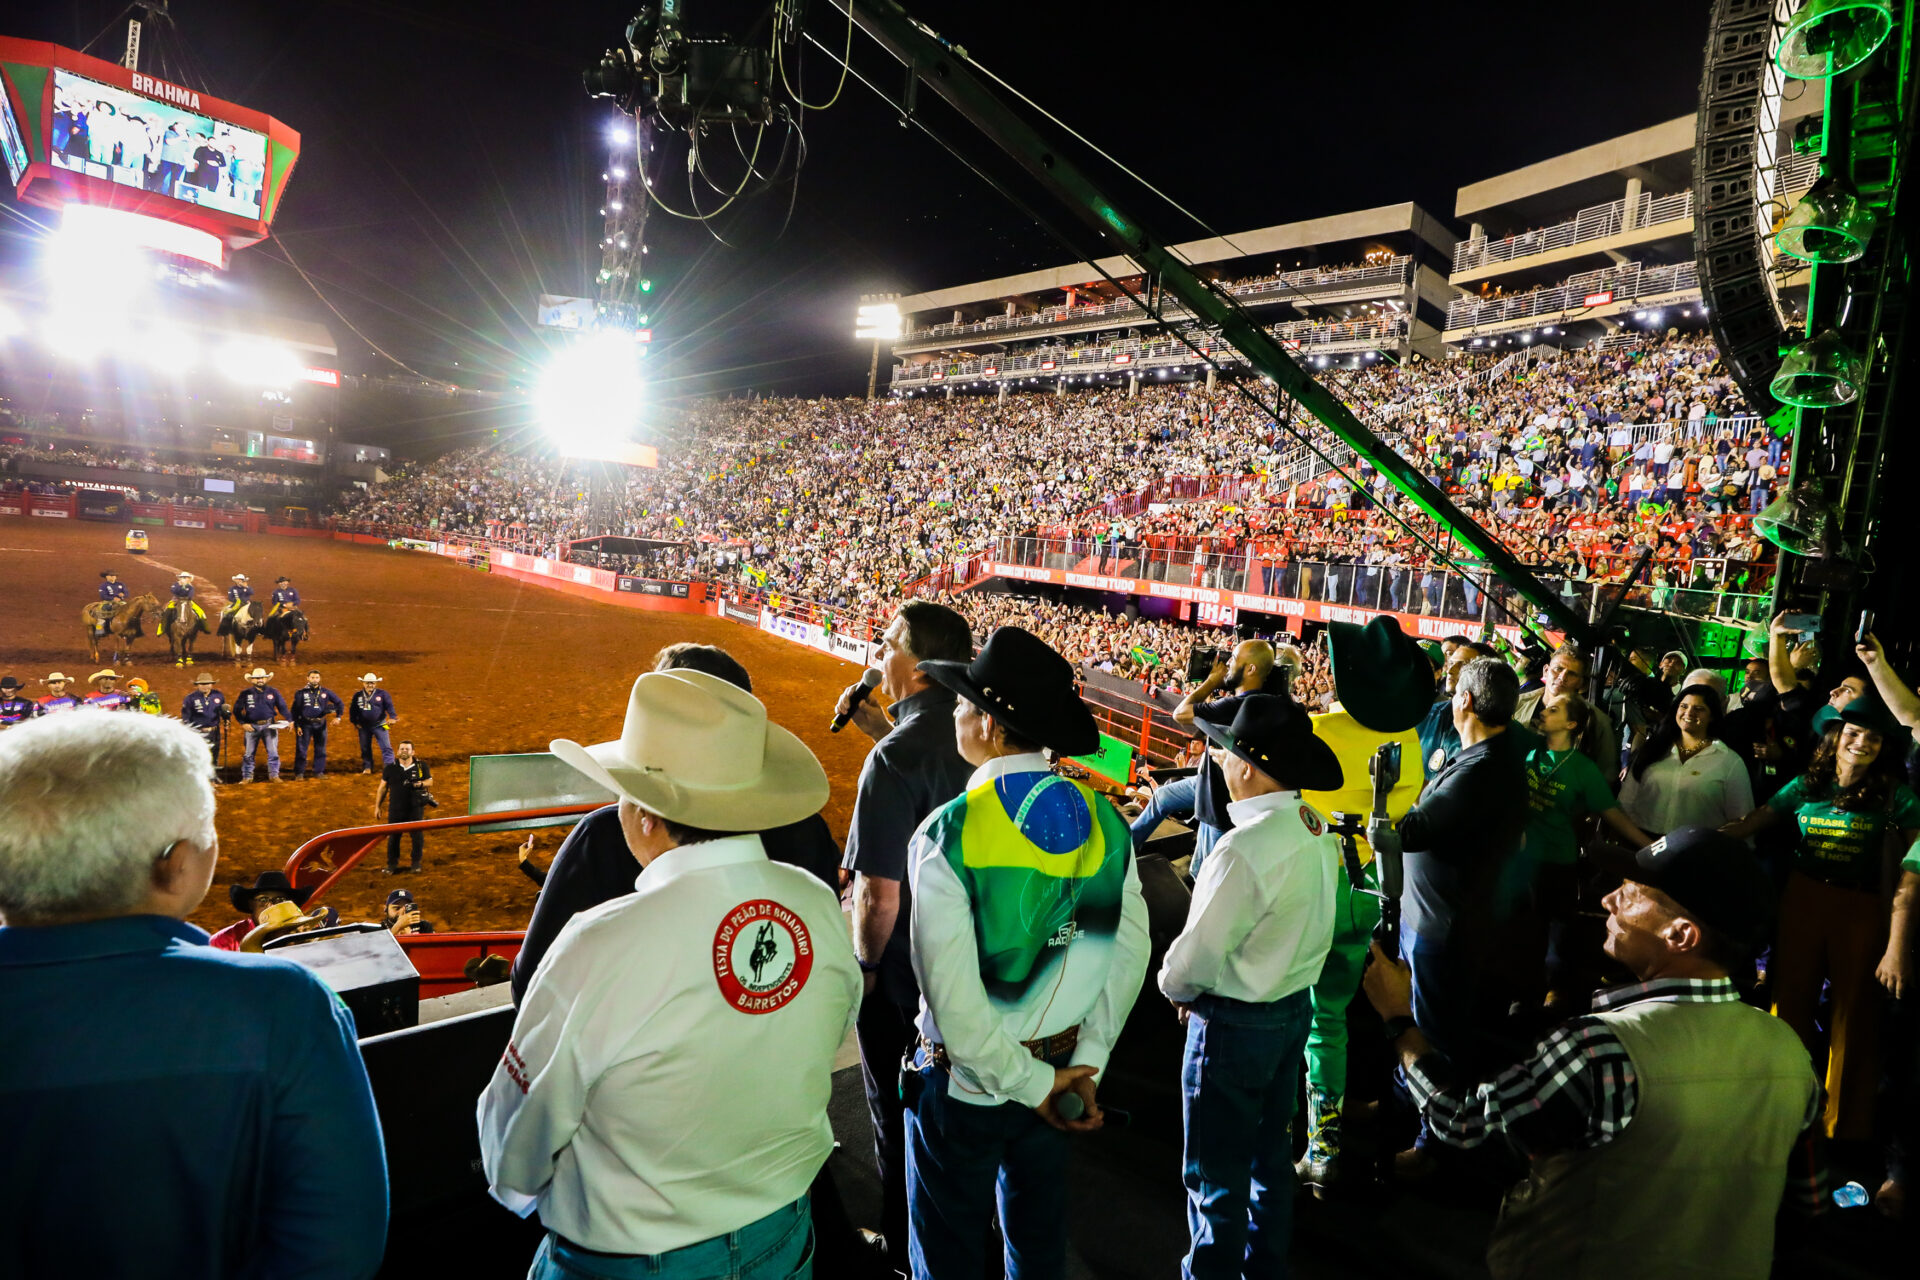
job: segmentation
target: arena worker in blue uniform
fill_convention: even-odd
[[[913,1280],[978,1279],[998,1188],[1009,1280],[1056,1280],[1066,1272],[1069,1132],[1096,1130],[1103,1122],[1095,1082],[1141,989],[1149,952],[1147,917],[1127,823],[1108,801],[1084,784],[1051,773],[1044,751],[1068,757],[1097,751],[1100,738],[1091,714],[1075,693],[1073,665],[1038,638],[1017,627],[1000,627],[972,662],[923,660],[918,669],[956,693],[955,746],[975,770],[964,793],[929,814],[912,838],[909,857],[912,962],[921,989],[916,1046],[903,1075]]]
[[[184,699],[180,711],[180,720],[199,734],[207,744],[211,755],[217,760],[220,753],[220,732],[222,721],[230,717],[231,712],[224,693],[215,688],[213,677],[204,671],[195,678],[193,689]]]
[[[280,773],[277,724],[288,718],[289,710],[285,697],[267,682],[273,675],[258,666],[246,674],[250,687],[242,691],[233,702],[232,715],[242,726],[244,732],[241,763],[241,782],[251,781],[254,774],[256,749],[261,743],[266,747],[268,781],[278,781]]]
[[[399,719],[390,694],[378,687],[382,678],[369,671],[361,677],[362,690],[353,696],[347,718],[357,729],[363,774],[374,772],[371,748],[376,741],[381,749],[383,766],[395,762],[387,726]]]
[[[293,778],[299,780],[305,771],[310,746],[312,759],[311,777],[323,777],[326,770],[327,736],[330,725],[329,715],[336,717],[346,715],[346,706],[337,693],[323,686],[321,672],[313,670],[307,673],[305,685],[294,694],[292,716],[295,728],[295,746],[293,762]]]
[[[35,700],[21,696],[22,683],[10,675],[0,679],[0,727],[10,727],[40,716],[43,712],[39,703]]]
[[[102,580],[98,588],[98,599],[107,605],[106,616],[110,617],[128,597],[128,590],[125,584],[120,582],[115,571],[109,570],[101,572],[100,576]]]
[[[299,592],[285,575],[276,578],[275,588],[271,594],[270,604],[266,617],[271,618],[286,609],[299,607],[301,601]]]

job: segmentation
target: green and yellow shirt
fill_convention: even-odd
[[[1794,816],[1801,834],[1794,851],[1793,868],[1825,884],[1872,893],[1880,890],[1883,840],[1889,825],[1899,830],[1920,828],[1920,799],[1905,785],[1895,785],[1892,800],[1863,810],[1845,811],[1832,806],[1835,790],[1830,784],[1816,795],[1803,774],[1778,791],[1767,805],[1777,813]],[[1920,846],[1909,850],[1902,866],[1920,872]]]
[[[1530,751],[1526,760],[1530,807],[1526,832],[1526,861],[1532,864],[1572,865],[1578,858],[1577,819],[1620,807],[1597,763],[1577,749],[1555,752],[1543,744]]]

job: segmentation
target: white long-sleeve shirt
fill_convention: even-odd
[[[670,850],[650,864],[632,894],[582,913],[567,924],[532,979],[505,1055],[477,1106],[483,1164],[494,1197],[523,1215],[537,1202],[543,1225],[585,1248],[619,1254],[656,1254],[713,1238],[756,1221],[804,1194],[833,1147],[827,1111],[834,1057],[854,1021],[863,986],[847,927],[834,894],[807,872],[768,861],[758,836],[744,834]]]
[[[1036,979],[1023,994],[989,996],[983,980],[971,898],[930,830],[950,806],[935,810],[915,833],[909,849],[912,960],[923,993],[916,1026],[927,1039],[944,1045],[953,1064],[948,1095],[971,1104],[994,1105],[1013,1100],[1036,1108],[1052,1090],[1053,1067],[1031,1056],[1021,1042],[1081,1028],[1069,1063],[1103,1069],[1140,989],[1149,951],[1147,914],[1130,845],[1113,853],[1127,858],[1120,914],[1110,933],[1079,922],[1036,970]],[[968,792],[1006,774],[1047,772],[1046,757],[1036,753],[994,758],[974,771],[967,785]]]
[[[1339,848],[1337,838],[1327,832],[1327,820],[1292,790],[1232,802],[1227,808],[1234,825],[1208,855],[1196,880],[1185,927],[1168,949],[1157,981],[1169,1000],[1184,1004],[1203,993],[1251,1003],[1267,1003],[1310,987],[1319,978],[1333,939]]]
[[[1744,761],[1722,740],[1717,740],[1682,764],[1677,749],[1646,768],[1642,777],[1635,778],[1629,770],[1619,795],[1621,808],[1635,824],[1650,833],[1666,834],[1684,826],[1719,827],[1746,817],[1754,808],[1750,779]]]

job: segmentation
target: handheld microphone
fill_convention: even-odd
[[[1083,1118],[1086,1110],[1085,1103],[1077,1092],[1069,1090],[1056,1096],[1054,1100],[1055,1113],[1063,1122],[1073,1122]]]
[[[830,732],[839,733],[849,721],[853,713],[867,697],[881,682],[881,674],[877,669],[867,668],[859,682],[848,690],[849,696],[848,708],[846,712],[837,714],[831,719]]]

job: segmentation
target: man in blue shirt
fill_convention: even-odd
[[[11,1158],[0,1166],[0,1276],[139,1276],[149,1280],[215,1276],[370,1277],[381,1263],[389,1211],[382,1137],[351,1016],[317,976],[286,958],[215,950],[186,918],[206,896],[218,855],[208,763],[197,735],[169,718],[141,716],[66,716],[35,721],[0,738],[0,917],[0,1020],[9,1044],[33,1050],[0,1054],[0,1125]]]
[[[344,703],[333,690],[323,687],[321,673],[315,670],[307,673],[305,686],[296,692],[293,702],[293,717],[296,735],[293,768],[293,778],[298,781],[303,775],[310,745],[312,750],[312,777],[324,777],[326,766],[326,742],[330,722],[327,717],[344,715],[346,710]]]
[[[271,603],[266,617],[271,618],[287,608],[297,607],[300,603],[300,595],[285,575],[276,578],[276,585],[271,595]]]
[[[278,747],[278,731],[290,712],[283,694],[267,683],[272,674],[256,666],[247,676],[250,687],[242,691],[233,702],[232,715],[243,727],[243,755],[241,761],[241,782],[247,782],[253,779],[257,744],[265,744],[269,781],[278,782],[280,773],[280,759]]]
[[[362,690],[354,695],[348,714],[349,721],[357,729],[363,774],[373,773],[372,746],[376,741],[381,749],[383,766],[394,762],[387,725],[397,720],[397,713],[390,695],[379,687],[380,677],[370,672],[361,676]]]
[[[181,721],[201,736],[208,746],[211,757],[217,761],[220,756],[220,731],[222,721],[232,715],[224,694],[215,688],[213,677],[203,671],[195,679],[193,689],[184,699],[179,713]]]
[[[171,602],[163,619],[159,634],[164,635],[171,620],[182,608],[191,609],[204,623],[206,615],[194,599],[195,589],[193,573],[183,570],[178,573],[170,589]]]
[[[102,580],[98,588],[98,598],[106,606],[102,611],[103,621],[111,618],[113,614],[128,597],[128,590],[125,584],[121,583],[116,572],[109,570],[99,574]]]
[[[10,727],[38,717],[43,713],[37,701],[20,695],[24,686],[14,677],[10,675],[0,679],[0,727]]]

